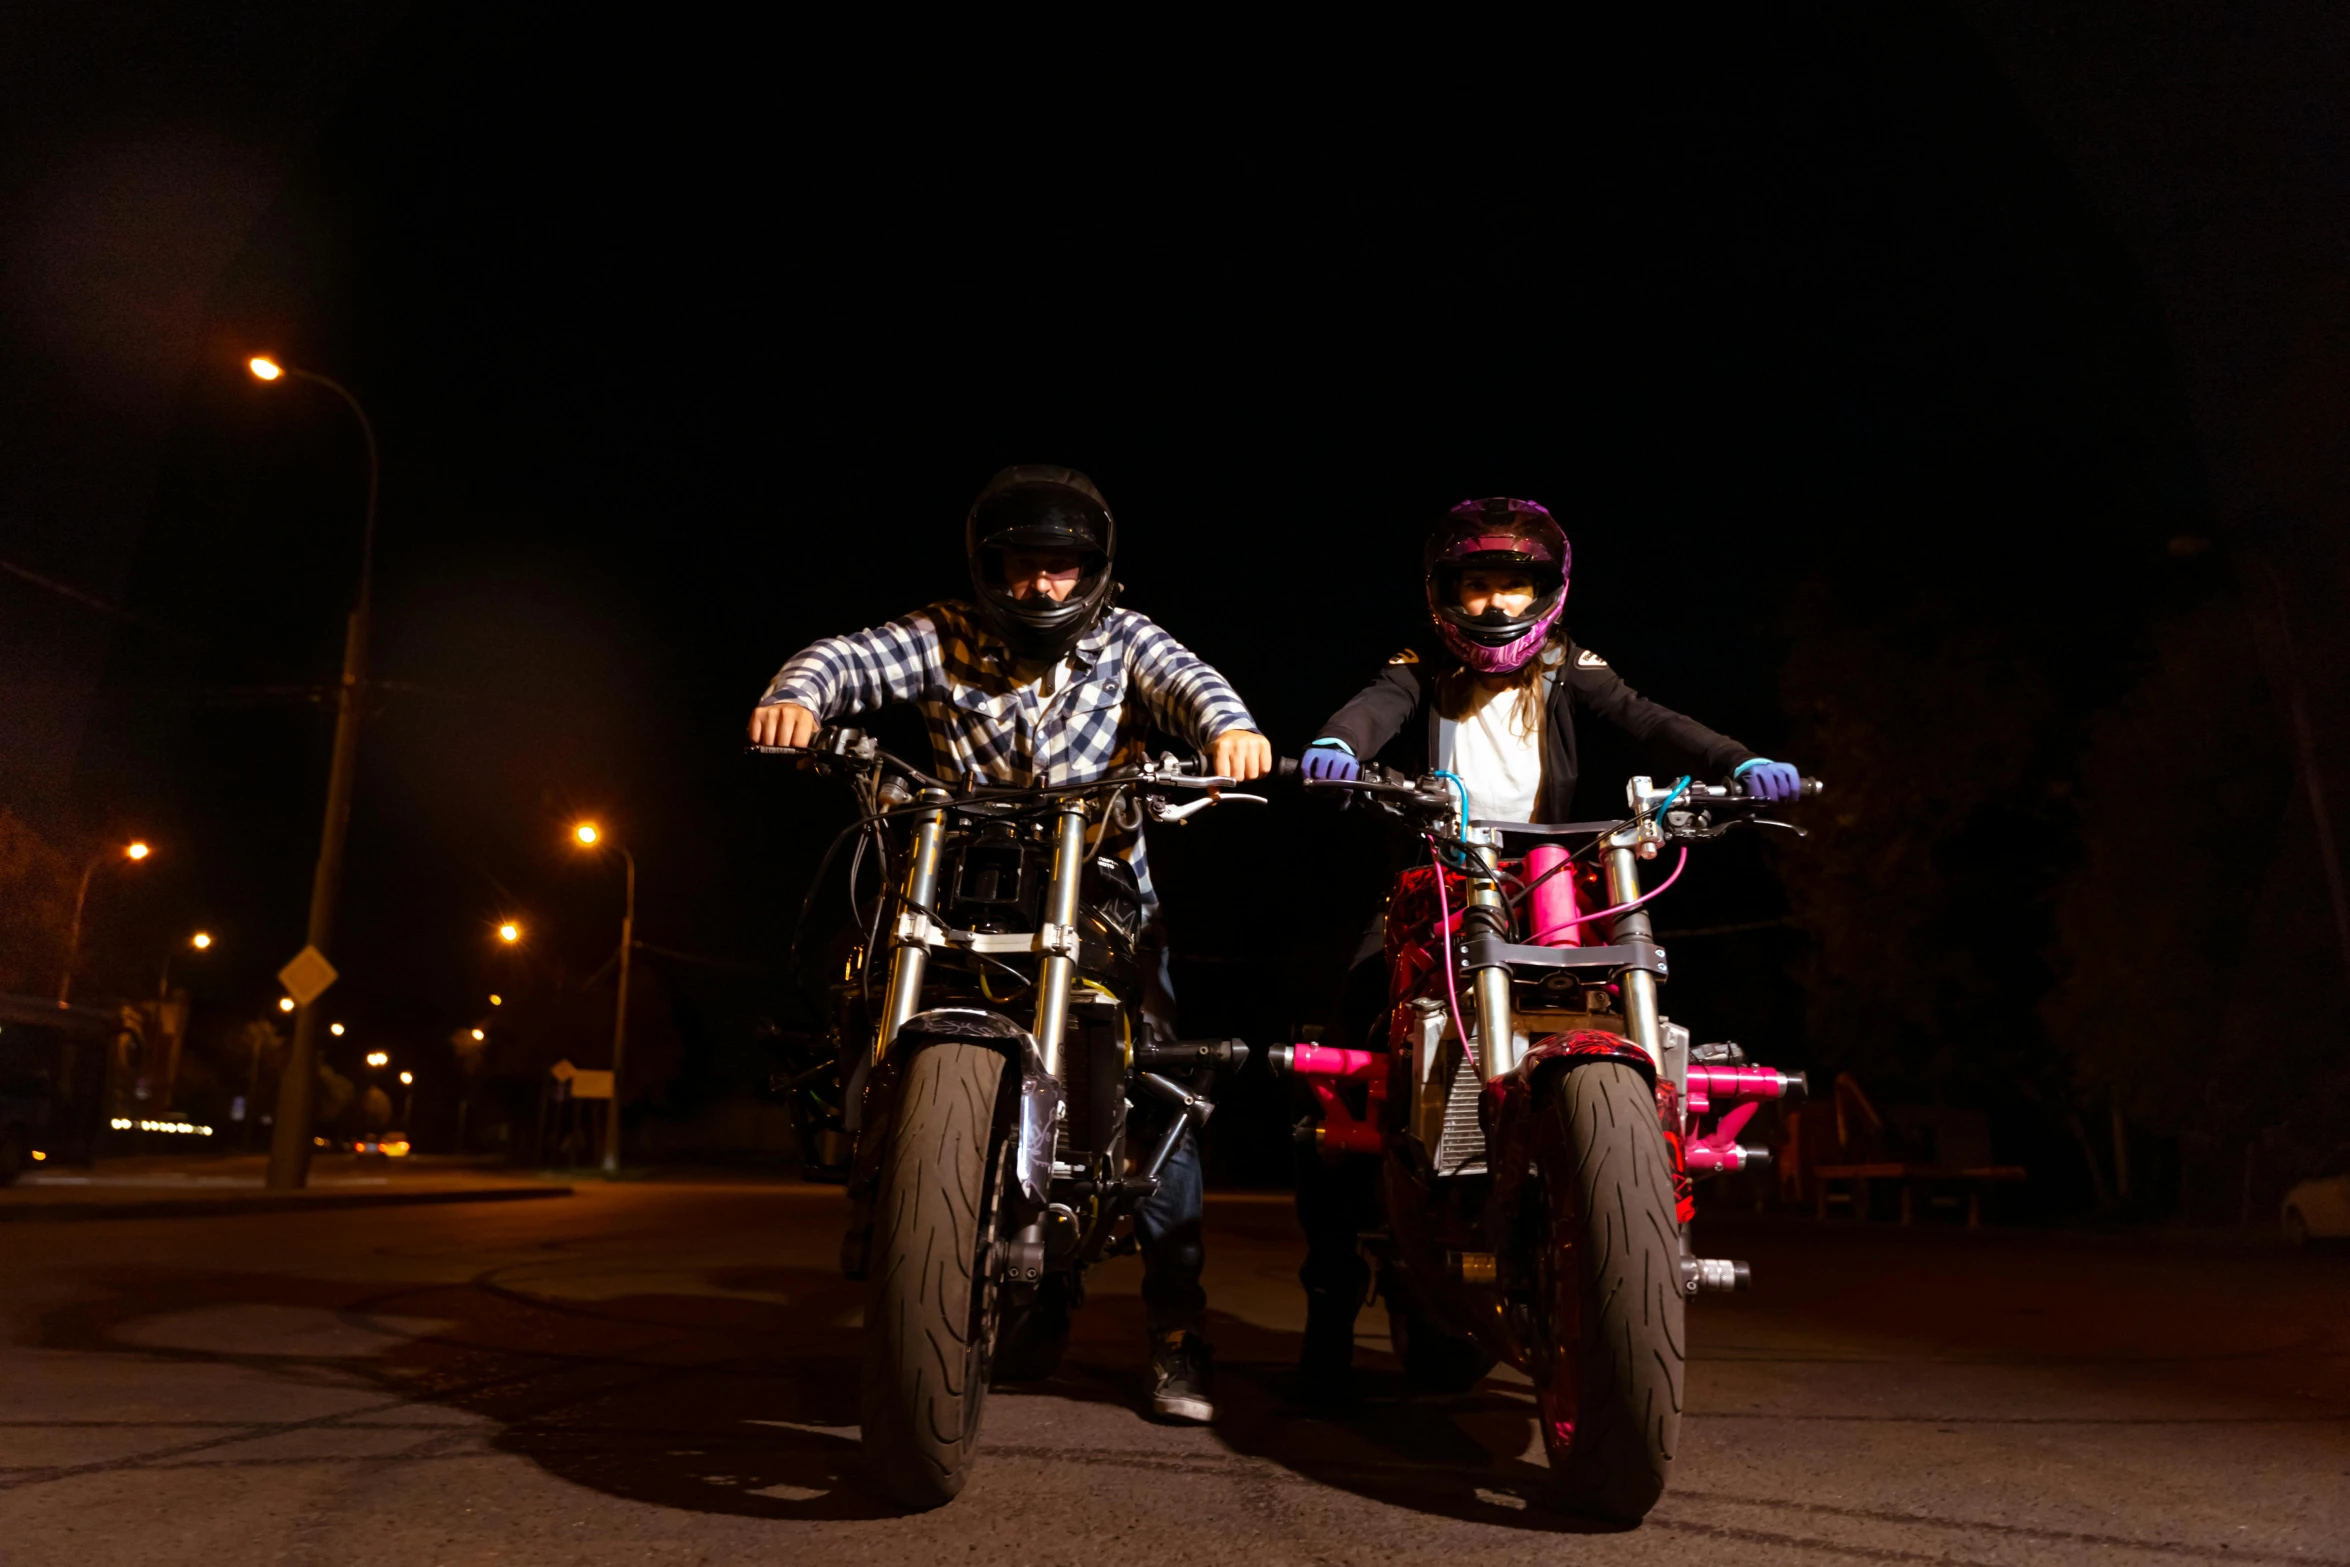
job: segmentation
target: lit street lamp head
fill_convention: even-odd
[[[196,951],[203,951],[209,949],[213,942],[212,936],[208,932],[198,931],[190,937],[190,944]]]
[[[601,833],[597,825],[591,822],[582,822],[575,827],[573,835],[580,845],[592,847],[600,841]]]
[[[521,928],[518,923],[511,921],[500,923],[498,930],[499,937],[504,943],[512,944],[519,941],[521,933]]]
[[[345,1026],[339,1022],[331,1023],[329,1030],[331,1034],[337,1037],[343,1036],[345,1032]]]
[[[253,376],[264,382],[272,382],[281,378],[285,373],[282,367],[269,357],[257,355],[248,360],[248,367]]]
[[[143,860],[152,853],[150,846],[143,841],[134,841],[127,845],[124,851],[127,858],[135,862]]]
[[[368,1054],[365,1058],[366,1064],[372,1068],[381,1068],[388,1064],[388,1052],[376,1051]]]
[[[478,1042],[486,1040],[486,1035],[484,1030],[478,1027],[471,1030],[471,1035],[472,1039]]]
[[[290,1013],[296,1010],[296,1004],[291,997],[281,997],[278,1003],[279,1010],[284,1013]]]
[[[410,1071],[402,1071],[399,1075],[398,1081],[405,1086],[412,1085],[414,1081],[414,1074]]]

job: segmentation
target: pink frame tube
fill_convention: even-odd
[[[1547,842],[1531,849],[1526,856],[1527,879],[1533,890],[1530,895],[1532,944],[1555,946],[1580,946],[1582,942],[1573,869],[1561,869],[1571,858],[1567,849]]]

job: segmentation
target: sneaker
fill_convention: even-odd
[[[1180,1423],[1205,1424],[1212,1420],[1215,1412],[1210,1392],[1212,1381],[1211,1351],[1205,1340],[1197,1334],[1180,1331],[1169,1333],[1154,1346],[1152,1357],[1154,1384],[1151,1400],[1152,1414],[1161,1419]]]

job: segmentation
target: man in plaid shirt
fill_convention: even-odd
[[[789,659],[770,684],[749,722],[754,744],[805,746],[825,721],[903,701],[923,710],[940,776],[1027,786],[1083,781],[1145,758],[1145,735],[1153,726],[1201,747],[1214,773],[1246,781],[1271,770],[1271,747],[1226,680],[1147,617],[1114,606],[1115,524],[1097,488],[1073,468],[1034,466],[1005,469],[982,491],[965,522],[974,600],[942,602],[867,631],[821,640]],[[1137,1217],[1155,1376],[1153,1410],[1164,1418],[1203,1422],[1212,1417],[1201,1270],[1201,1181],[1197,1150],[1187,1137]],[[1102,843],[1132,866],[1160,964],[1143,1008],[1146,1028],[1173,1037],[1163,937],[1139,828],[1111,826]]]

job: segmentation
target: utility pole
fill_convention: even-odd
[[[612,1091],[607,1110],[608,1120],[602,1168],[608,1176],[617,1175],[620,1165],[621,1112],[621,1084],[625,1052],[633,943],[633,922],[636,885],[636,869],[633,856],[623,845],[620,850],[624,860],[626,888],[619,967],[612,1077]]]
[[[357,419],[366,443],[367,486],[361,567],[355,603],[348,619],[327,799],[307,926],[307,945],[323,956],[331,946],[344,866],[344,853],[355,783],[358,742],[366,689],[372,582],[372,556],[379,486],[379,455],[373,426],[356,398],[337,382],[321,375],[256,357],[249,367],[265,383],[287,377],[321,386],[340,398]],[[305,1187],[314,1148],[312,1126],[322,1013],[316,997],[297,1009],[293,1039],[281,1078],[267,1179],[270,1188],[291,1189]]]

